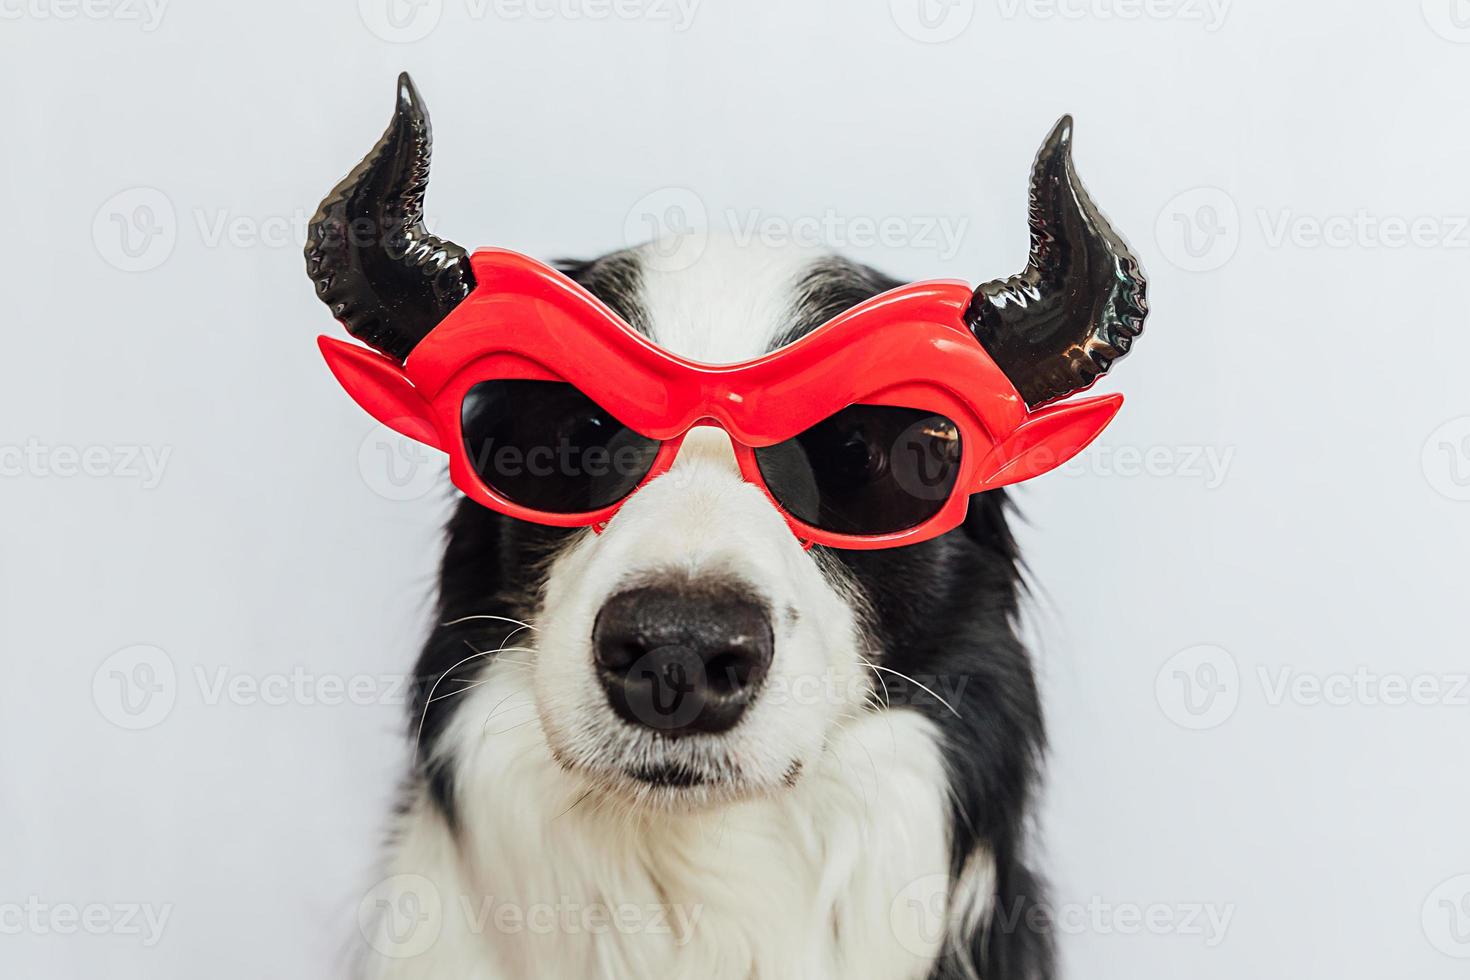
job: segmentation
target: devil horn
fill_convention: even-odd
[[[1032,408],[1088,387],[1128,350],[1147,316],[1146,283],[1136,257],[1095,206],[1074,171],[1071,150],[1072,118],[1065,115],[1055,126],[1038,153],[1032,172],[1029,200],[1030,252],[1026,269],[1018,275],[985,283],[976,290],[965,317],[970,329]]]
[[[423,221],[423,201],[429,173],[431,130],[427,110],[408,73],[399,75],[395,113],[382,137],[364,159],[325,198],[310,222],[305,251],[307,270],[319,296],[354,337],[402,362],[417,343],[470,293],[475,284],[465,249],[428,233]]]

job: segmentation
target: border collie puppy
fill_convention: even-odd
[[[974,495],[962,527],[916,545],[878,550],[806,549],[762,490],[743,480],[721,429],[693,429],[671,470],[641,487],[603,528],[554,528],[518,521],[463,498],[448,526],[435,626],[418,661],[409,733],[416,749],[380,883],[362,904],[363,976],[444,980],[582,980],[586,978],[737,980],[1010,980],[1051,976],[1051,949],[1038,880],[1025,863],[1025,828],[1044,738],[1033,667],[1013,628],[1021,582],[1002,490]],[[1072,168],[1070,119],[1062,119],[1040,150],[1030,182],[1031,255],[1025,272],[978,288],[965,320],[1027,403],[1033,407],[1085,388],[1128,350],[1146,315],[1144,281],[1134,258],[1085,193]],[[660,347],[701,362],[737,362],[773,351],[898,282],[848,259],[796,248],[737,247],[716,238],[693,263],[668,263],[658,242],[560,268]],[[332,191],[312,221],[306,256],[318,293],[353,335],[399,362],[466,293],[463,249],[430,235],[421,222],[431,140],[425,107],[405,75],[391,125],[367,157]],[[632,645],[729,651],[739,698],[719,700],[719,715],[659,726],[629,709],[605,670]]]

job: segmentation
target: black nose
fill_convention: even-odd
[[[622,592],[608,599],[598,614],[592,636],[596,669],[613,709],[628,722],[672,735],[721,732],[731,728],[754,699],[772,661],[774,644],[768,606],[737,585],[692,583],[685,585],[653,585]]]

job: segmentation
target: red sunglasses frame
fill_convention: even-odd
[[[690,428],[714,424],[729,434],[742,477],[762,490],[804,543],[849,549],[873,549],[918,543],[951,530],[964,520],[970,495],[1029,479],[1067,462],[1099,435],[1121,407],[1122,394],[1071,400],[1031,410],[963,322],[973,291],[960,280],[934,280],[899,287],[860,304],[785,347],[752,360],[722,366],[695,362],[664,350],[634,330],[589,292],[559,272],[531,258],[502,249],[483,249],[470,256],[477,287],[415,347],[403,365],[366,347],[323,336],[318,344],[334,376],[361,407],[390,429],[449,454],[451,480],[470,498],[507,516],[551,526],[601,528],[640,488],[670,469]],[[868,536],[831,532],[805,523],[787,511],[771,493],[760,472],[754,450],[784,441],[853,404],[904,406],[943,415],[957,426],[961,439],[960,469],[950,496],[933,516],[910,528]],[[495,492],[472,468],[461,430],[462,401],[473,384],[492,379],[555,380],[572,384],[633,430],[662,444],[649,471],[630,494],[606,508],[577,514],[544,512],[522,506]]]

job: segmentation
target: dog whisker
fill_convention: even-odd
[[[513,618],[489,614],[478,614],[458,618],[439,624],[444,627],[454,626],[465,622],[481,620],[491,620],[509,623],[516,625],[522,629],[539,630],[536,626]]]
[[[876,670],[876,665],[859,653],[855,655],[864,665],[875,670],[875,675],[878,679],[882,687],[884,699],[883,707],[891,706],[891,699],[885,679]]]
[[[963,716],[945,699],[932,689],[908,675],[894,669],[864,661],[869,668],[875,671],[885,671],[893,674],[913,684],[928,693],[942,704],[959,719]]]
[[[490,734],[490,737],[500,736],[516,730],[536,721],[534,717],[527,720]]]
[[[499,715],[503,705],[512,698],[516,696],[518,692],[512,692],[498,702],[484,720],[481,731],[483,735],[485,729],[492,720]],[[506,710],[514,710],[515,705],[511,708]]]

